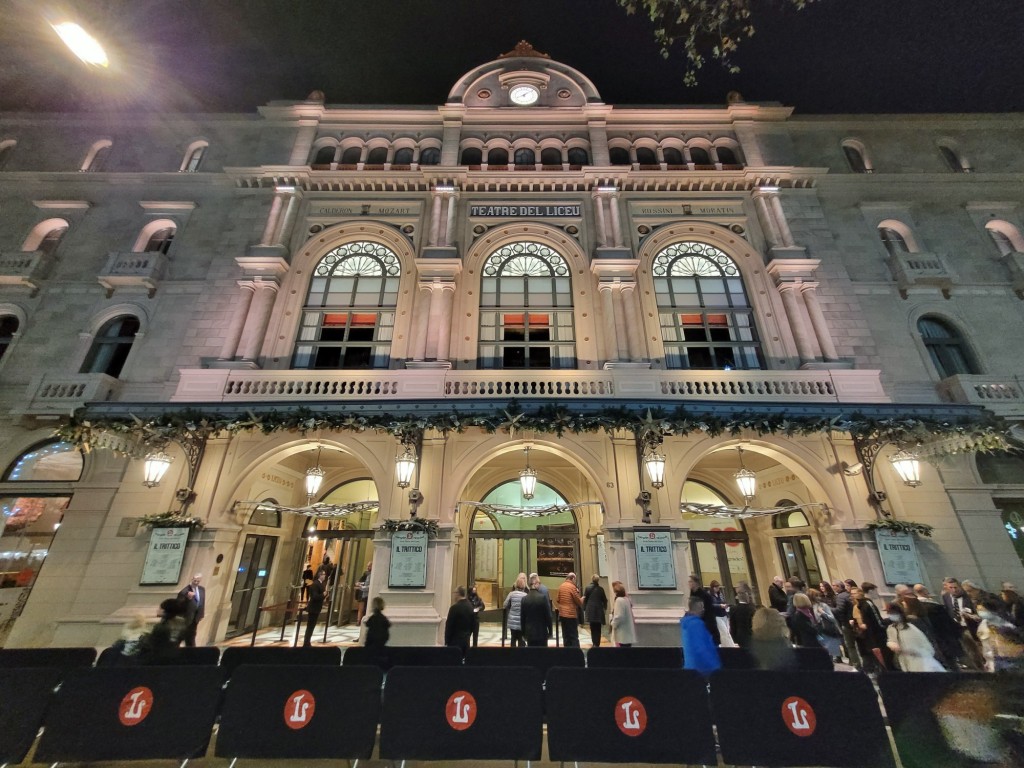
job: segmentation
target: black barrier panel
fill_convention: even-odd
[[[342,666],[363,665],[375,665],[386,671],[394,666],[456,666],[462,664],[462,653],[459,648],[442,646],[400,646],[386,647],[380,650],[357,646],[346,649],[342,658]]]
[[[729,670],[752,670],[757,668],[757,664],[753,656],[745,649],[737,647],[719,647],[719,654],[722,664],[722,668]]]
[[[64,669],[50,667],[0,669],[0,764],[10,763],[15,764],[22,762],[37,734],[54,689],[64,674]]]
[[[220,648],[212,647],[181,647],[175,652],[147,662],[151,665],[217,665],[220,657]],[[122,656],[118,649],[113,647],[108,647],[101,652],[96,662],[96,667],[109,667],[138,666],[143,663],[143,658],[138,656]]]
[[[478,647],[469,649],[465,662],[467,666],[479,667],[484,666],[490,667],[503,666],[531,667],[546,675],[548,670],[553,667],[568,667],[583,668],[585,664],[585,656],[581,648],[549,647],[503,648],[493,647]]]
[[[587,652],[587,668],[621,668],[638,669],[645,668],[682,669],[682,649],[678,647],[629,647],[623,648],[611,646],[593,647]]]
[[[545,695],[549,760],[562,762],[577,761],[636,763],[715,764],[717,760],[705,679],[695,671],[676,669],[575,669],[555,668],[548,673]]]
[[[303,664],[308,665],[340,665],[341,651],[337,646],[322,646],[302,648],[266,646],[264,647],[230,647],[225,649],[220,660],[220,666],[225,669],[230,677],[236,668],[244,664],[273,665]]]
[[[812,648],[798,647],[793,649],[796,657],[796,667],[801,670],[808,671],[834,671],[835,667],[831,657],[826,649],[822,648]]]
[[[814,766],[850,768],[886,768],[894,765],[876,694],[868,676],[855,673],[830,674],[802,671],[757,671],[719,670],[710,677],[712,711],[724,762],[729,764],[771,766]]]
[[[67,675],[46,716],[45,727],[35,755],[36,761],[45,763],[157,759],[184,759],[204,756],[217,711],[224,674],[219,667],[191,666],[187,667],[150,667],[73,670]]]
[[[539,760],[541,755],[543,717],[542,678],[538,670],[519,667],[395,667],[389,672],[384,690],[379,757],[388,760]]]
[[[894,673],[880,676],[878,682],[897,749],[904,768],[963,768],[967,766],[1023,766],[1024,760],[1024,675],[973,673]]]
[[[294,665],[282,666],[255,666],[245,665],[233,675],[222,710],[215,750],[216,756],[229,758],[350,759],[370,758],[373,751],[381,705],[382,672],[373,666],[355,667]]]
[[[0,668],[55,667],[67,669],[92,666],[97,656],[96,648],[91,647],[69,647],[65,648],[44,648],[0,649]]]

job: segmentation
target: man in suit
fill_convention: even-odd
[[[977,669],[984,669],[984,660],[982,656],[980,642],[977,638],[977,632],[980,620],[975,611],[975,605],[970,596],[963,589],[958,579],[948,576],[943,582],[943,603],[947,613],[961,629],[961,643],[963,654],[960,660],[966,666]]]
[[[768,592],[769,600],[771,608],[781,613],[786,613],[788,608],[788,598],[784,589],[784,581],[781,576],[775,576],[772,583],[769,587]]]
[[[460,648],[464,658],[468,650],[472,636],[474,623],[474,608],[467,598],[467,591],[463,585],[456,588],[456,600],[450,608],[447,617],[445,625],[445,645]]]
[[[196,573],[188,584],[178,593],[178,598],[183,604],[186,627],[182,638],[185,646],[194,648],[198,624],[205,616],[206,595],[205,588],[201,585],[202,573]]]
[[[539,577],[534,576],[530,583],[530,593],[523,599],[521,607],[521,618],[524,635],[528,646],[535,646],[542,647],[547,646],[548,640],[552,634],[553,627],[549,601],[539,590],[541,583]]]
[[[304,639],[303,647],[311,647],[313,634],[327,595],[327,573],[320,568],[309,588],[306,610],[307,614],[307,624]]]

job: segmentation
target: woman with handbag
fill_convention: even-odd
[[[811,600],[806,594],[796,593],[793,599],[793,611],[789,623],[796,645],[800,647],[822,647],[819,637],[820,633],[820,625],[813,613]]]
[[[808,589],[808,595],[812,604],[812,611],[820,626],[819,642],[827,649],[833,662],[842,662],[840,648],[842,640],[842,633],[838,622],[823,593],[815,589]]]

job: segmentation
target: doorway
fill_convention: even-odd
[[[253,631],[259,619],[259,610],[262,606],[270,578],[270,574],[277,543],[277,537],[272,536],[249,534],[245,539],[231,596],[231,607],[226,637],[232,637]]]
[[[810,536],[794,536],[776,538],[779,556],[784,574],[784,578],[798,577],[809,587],[816,588],[823,578],[812,540]]]

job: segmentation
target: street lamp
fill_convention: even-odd
[[[417,463],[417,458],[415,450],[411,445],[406,445],[402,454],[396,457],[396,474],[398,487],[403,488],[409,487],[416,469]]]
[[[889,459],[897,473],[905,484],[910,487],[917,487],[921,485],[920,464],[917,455],[905,450],[900,450]]]
[[[73,22],[62,22],[50,25],[68,48],[80,59],[87,64],[95,66],[100,66],[105,68],[109,66],[109,60],[103,48],[98,41],[78,24]]]
[[[524,450],[526,457],[526,467],[519,473],[521,489],[523,497],[527,500],[533,499],[537,483],[537,472],[531,468],[529,462],[529,456],[530,446],[527,445]]]
[[[740,492],[748,504],[753,500],[756,494],[756,474],[745,468],[743,461],[743,450],[740,446],[738,449],[740,465],[740,470],[734,474],[734,477]]]
[[[320,465],[320,457],[322,446],[318,444],[317,449],[317,455],[313,466],[307,469],[305,475],[305,479],[306,493],[308,498],[312,498],[317,495],[325,476],[325,472]]]
[[[665,478],[666,460],[665,456],[652,448],[643,458],[643,462],[646,468],[650,481],[652,487],[658,489],[663,488]]]
[[[162,451],[157,451],[149,454],[145,457],[144,464],[144,476],[143,485],[149,488],[157,487],[169,468],[173,461],[172,457]]]

